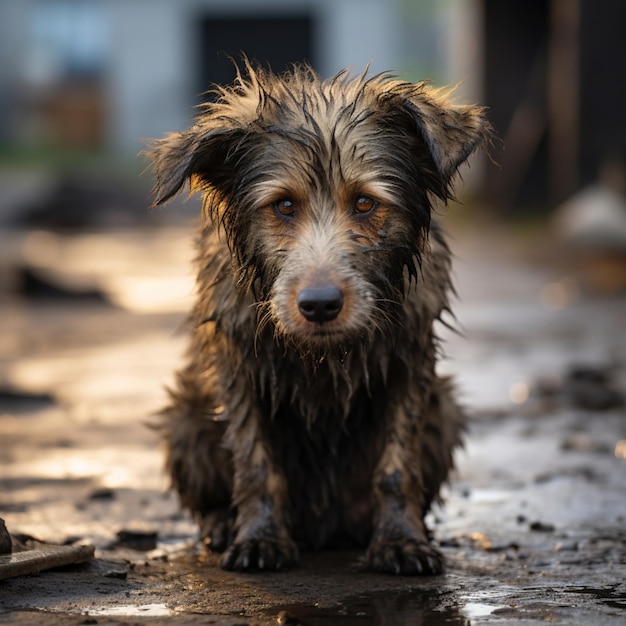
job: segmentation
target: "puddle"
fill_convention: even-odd
[[[265,612],[276,617],[277,623],[287,626],[371,626],[390,626],[398,624],[410,624],[414,626],[467,626],[470,615],[463,609],[454,605],[451,594],[413,589],[400,592],[381,592],[347,598],[335,607],[321,607],[316,604],[295,604],[274,608]],[[496,607],[490,607],[489,612],[481,612],[480,615],[487,615]],[[472,613],[472,617],[478,613]]]
[[[462,594],[459,602],[463,614],[468,619],[466,624],[470,624],[470,620],[490,616],[497,610],[505,608],[502,601],[507,589],[503,586],[496,590],[484,590],[471,592]]]
[[[470,603],[466,603],[463,607],[463,613],[469,618],[473,618],[484,617],[492,614],[494,610],[498,607],[481,603],[472,602]]]
[[[485,489],[475,488],[469,493],[469,498],[473,503],[480,504],[497,504],[509,502],[512,496],[510,490],[508,491],[493,489]]]
[[[111,607],[105,607],[98,609],[89,609],[89,615],[110,616],[136,616],[157,617],[174,615],[175,612],[162,603],[156,603],[144,605],[127,605]]]

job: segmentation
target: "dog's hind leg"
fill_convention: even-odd
[[[212,551],[223,551],[232,540],[232,529],[235,515],[230,508],[233,478],[232,473],[232,455],[223,445],[223,438],[227,424],[219,419],[220,415],[211,412],[210,407],[214,404],[203,389],[189,367],[178,376],[177,390],[170,392],[172,402],[161,414],[161,422],[158,428],[165,442],[166,450],[166,468],[171,478],[172,487],[178,492],[182,506],[189,509],[199,522],[203,541]]]
[[[446,480],[453,465],[453,450],[462,444],[462,435],[466,427],[467,417],[465,413],[457,403],[454,398],[452,381],[448,378],[441,378],[436,380],[425,411],[424,429],[421,444],[421,462],[424,487],[424,516],[428,511],[433,501],[437,500],[441,486]]]

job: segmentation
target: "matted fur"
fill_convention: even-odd
[[[430,543],[423,519],[452,466],[452,451],[459,443],[465,419],[452,397],[450,382],[435,373],[437,344],[432,325],[448,307],[450,254],[439,230],[430,220],[432,199],[447,200],[456,168],[490,135],[481,107],[453,105],[444,91],[398,80],[388,74],[351,78],[344,72],[323,82],[305,65],[280,76],[246,65],[233,86],[217,89],[217,101],[206,105],[191,129],[153,141],[149,152],[156,176],[155,205],[174,196],[186,180],[204,196],[204,212],[198,238],[197,300],[190,317],[191,341],[188,364],[179,374],[160,427],[167,447],[167,467],[182,504],[197,515],[207,546],[223,553],[222,566],[229,569],[283,569],[297,562],[297,546],[368,545],[364,563],[375,570],[408,574],[440,573],[442,557]]]

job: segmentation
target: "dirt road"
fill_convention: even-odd
[[[28,536],[53,544],[93,543],[96,557],[86,563],[0,580],[0,624],[360,624],[454,625],[555,623],[600,626],[626,624],[626,298],[588,296],[555,268],[534,267],[502,248],[490,251],[482,241],[457,242],[458,317],[466,337],[446,333],[448,360],[441,366],[458,377],[461,396],[472,414],[472,425],[454,477],[446,492],[446,506],[435,510],[429,520],[449,566],[443,577],[417,579],[382,576],[358,571],[358,552],[304,553],[301,566],[289,573],[245,575],[222,572],[195,542],[195,527],[166,489],[157,437],[145,424],[163,400],[163,387],[180,361],[185,341],[180,329],[192,287],[188,273],[189,233],[183,228],[60,236],[43,233],[4,233],[1,271],[0,452],[0,514],[12,534],[32,550]],[[82,290],[82,296],[46,292],[46,285],[24,281],[25,271],[69,290]]]

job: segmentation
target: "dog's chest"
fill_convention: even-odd
[[[373,472],[382,450],[383,441],[382,432],[384,419],[378,413],[376,403],[361,388],[352,399],[351,409],[345,417],[339,408],[320,402],[319,395],[307,393],[309,402],[314,402],[313,397],[317,398],[318,412],[314,418],[302,415],[297,406],[289,403],[281,407],[272,420],[268,435],[276,459],[284,469],[289,491],[295,531],[299,539],[312,546],[323,545],[330,541],[341,543],[346,535],[364,542],[371,525],[371,484]]]

